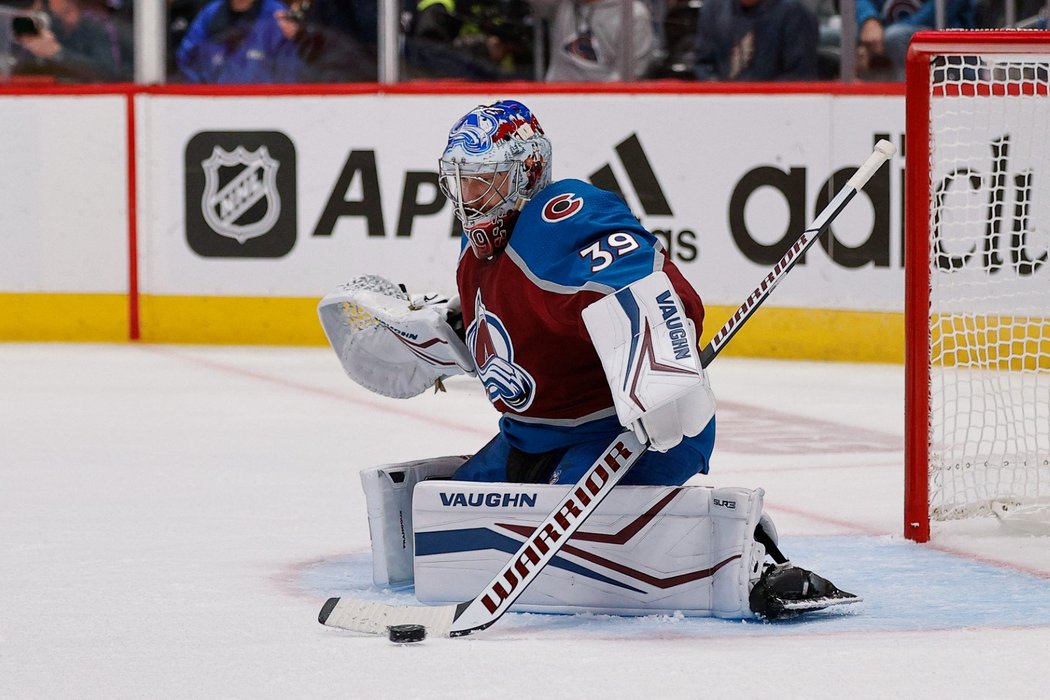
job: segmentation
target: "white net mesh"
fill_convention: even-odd
[[[945,520],[990,513],[994,502],[1024,503],[1050,498],[1050,194],[1050,55],[946,56],[931,61],[930,165],[931,169],[930,272],[930,519]]]

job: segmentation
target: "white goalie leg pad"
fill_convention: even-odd
[[[715,616],[748,618],[756,616],[750,609],[749,597],[752,586],[760,578],[766,557],[765,547],[754,540],[754,534],[762,516],[764,491],[733,487],[714,489],[712,495],[712,509],[715,523],[713,539],[717,559],[739,555],[738,565],[721,570],[714,575],[712,608]]]
[[[692,437],[700,433],[714,415],[715,403],[706,375],[700,364],[694,324],[686,315],[683,305],[665,273],[656,272],[591,304],[581,314],[603,367],[621,424],[635,430],[640,440],[649,442],[652,450],[665,451],[675,446],[686,436]]]
[[[682,612],[687,615],[732,618],[753,618],[748,602],[752,579],[757,579],[766,551],[752,537],[762,512],[762,489],[700,487],[617,486],[514,604],[510,610],[541,612],[635,614]],[[415,555],[415,592],[421,603],[449,603],[472,599],[494,577],[570,487],[563,485],[486,484],[454,481],[428,482],[417,486],[414,499]]]
[[[418,395],[446,377],[474,371],[472,358],[466,346],[446,321],[450,312],[458,311],[458,298],[416,295],[411,298],[395,285],[380,277],[371,275],[357,278],[326,295],[319,304],[318,313],[323,328],[347,375],[357,383],[376,393],[394,398],[407,398]]]
[[[411,583],[413,579],[413,544],[412,497],[415,486],[428,478],[449,478],[467,458],[456,456],[385,465],[362,470],[360,476],[366,500],[368,522],[373,554],[373,582],[379,587]]]

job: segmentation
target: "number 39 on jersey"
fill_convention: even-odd
[[[578,255],[590,262],[592,274],[605,269],[621,256],[639,248],[639,244],[631,233],[617,232],[597,241],[581,250]]]

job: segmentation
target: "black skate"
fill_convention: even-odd
[[[777,620],[795,617],[804,613],[824,609],[828,607],[858,602],[862,600],[860,596],[840,590],[828,580],[810,571],[794,566],[788,562],[783,564],[769,564],[751,591],[749,601],[750,609],[761,617],[770,620]]]

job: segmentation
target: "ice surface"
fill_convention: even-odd
[[[396,402],[372,395],[349,382],[328,349],[221,348],[141,345],[6,344],[0,355],[0,698],[579,697],[823,697],[1042,697],[1050,677],[1045,650],[1050,643],[1050,538],[1006,535],[986,522],[938,534],[933,546],[916,546],[901,539],[903,369],[896,366],[772,362],[719,358],[710,372],[720,402],[718,447],[707,484],[762,486],[788,554],[866,601],[788,624],[743,623],[669,616],[643,617],[508,615],[488,631],[462,640],[434,639],[410,647],[318,626],[316,615],[326,596],[350,593],[411,603],[411,593],[371,590],[367,530],[357,472],[361,467],[439,454],[471,453],[494,432],[497,418],[472,380],[449,381],[449,393]]]

